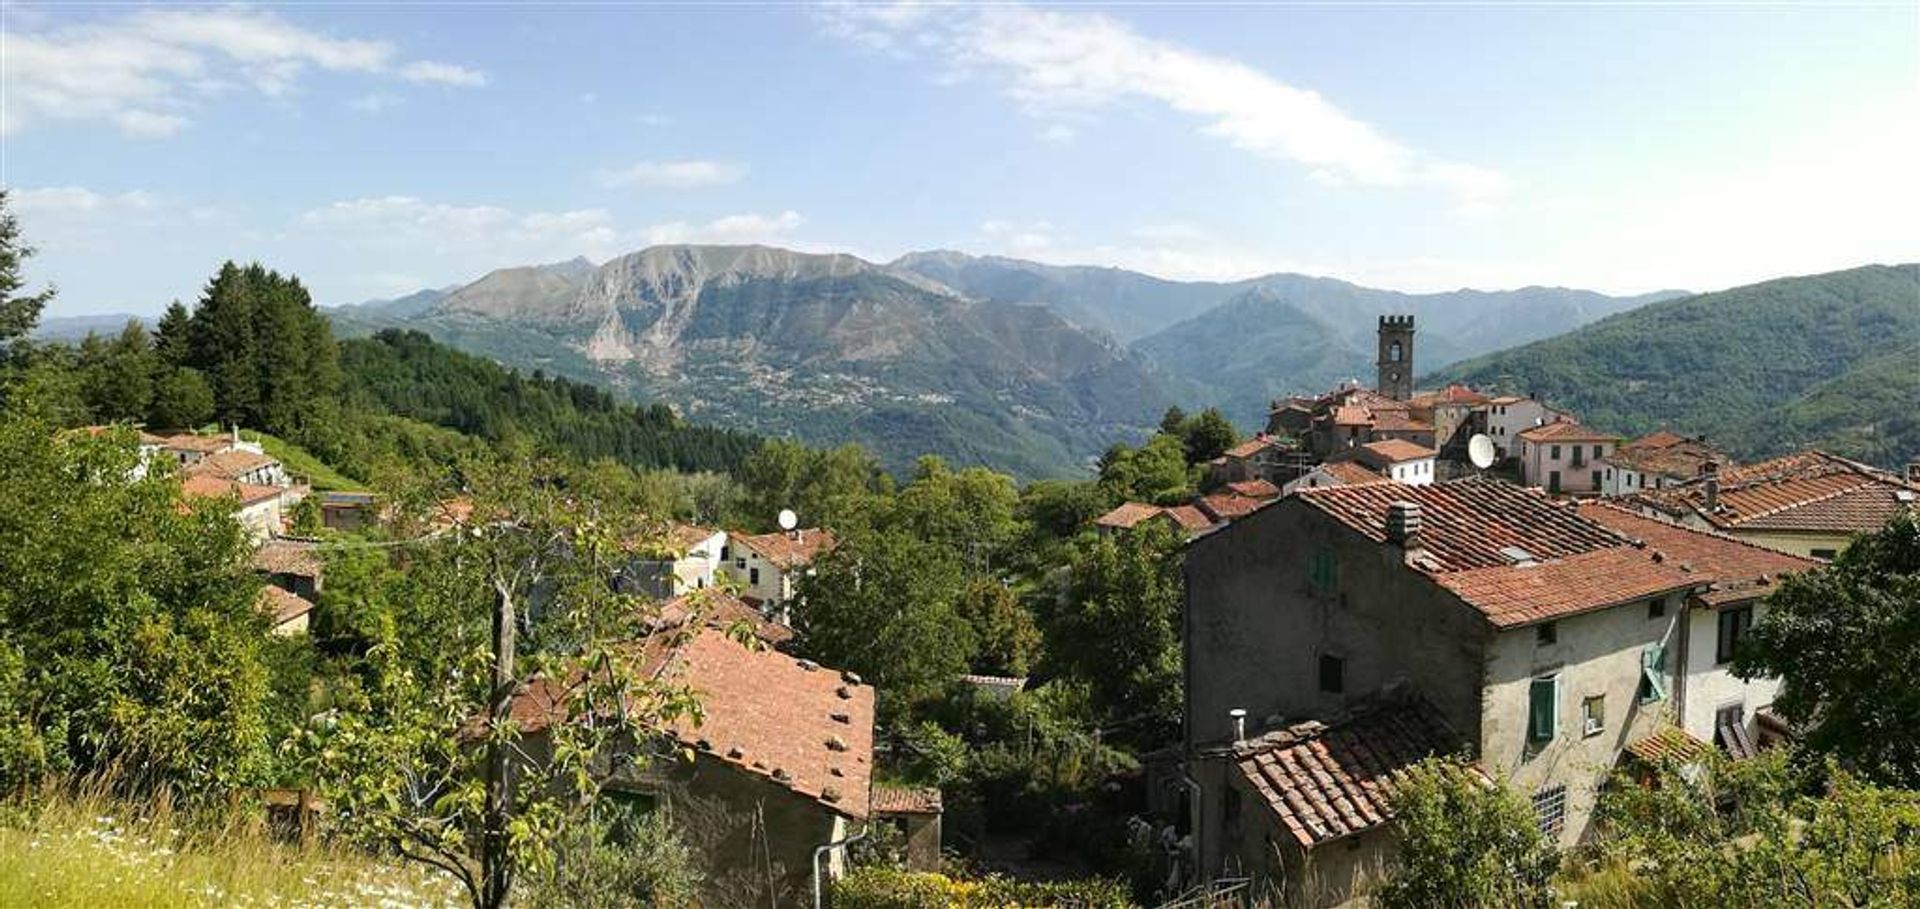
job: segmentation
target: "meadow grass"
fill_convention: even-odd
[[[300,446],[275,436],[257,431],[242,430],[243,438],[260,444],[267,454],[280,461],[287,471],[305,478],[316,491],[353,491],[365,489],[365,485],[340,473]]]
[[[183,909],[187,907],[423,907],[463,906],[462,895],[446,877],[351,850],[275,842],[261,824],[239,820],[234,815],[196,821],[175,813],[162,799],[138,806],[95,796],[41,795],[11,802],[0,813],[0,906],[56,909]]]

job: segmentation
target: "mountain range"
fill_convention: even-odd
[[[585,260],[498,269],[469,284],[330,310],[338,332],[351,335],[393,326],[421,329],[450,344],[516,366],[607,384],[638,398],[669,402],[690,419],[820,443],[858,440],[898,469],[923,452],[1028,476],[1056,475],[1081,468],[1113,442],[1139,438],[1169,405],[1219,404],[1242,426],[1260,426],[1269,400],[1282,393],[1314,391],[1372,370],[1374,321],[1380,313],[1411,313],[1420,321],[1418,366],[1429,367],[1539,338],[1679,292],[1625,298],[1559,288],[1403,294],[1322,278],[1280,274],[1234,282],[1180,282],[1113,268],[1054,265],[948,251],[911,253],[890,263],[756,246],[660,246],[595,264]]]

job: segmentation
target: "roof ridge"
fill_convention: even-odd
[[[1692,533],[1735,544],[1745,548],[1772,555],[1784,556],[1814,563],[1815,560],[1756,544],[1716,529],[1697,528],[1647,515],[1641,513],[1604,499],[1594,499],[1584,503],[1609,509],[1631,517],[1659,523],[1666,527],[1685,532]],[[1644,542],[1629,537],[1630,542]]]
[[[1840,496],[1852,493],[1876,484],[1876,479],[1869,477],[1861,477],[1858,483],[1808,498],[1802,499],[1750,514],[1728,519],[1728,525],[1739,525],[1792,510],[1827,501]],[[1823,479],[1827,474],[1819,477],[1793,478],[1787,479]],[[1743,485],[1738,488],[1743,490],[1749,487]]]

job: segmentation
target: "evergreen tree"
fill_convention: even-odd
[[[138,321],[129,321],[120,334],[108,343],[91,334],[81,346],[83,392],[93,419],[98,422],[110,422],[141,419],[147,415],[154,392],[154,356],[148,345],[148,333]]]
[[[187,307],[176,299],[170,304],[157,324],[154,334],[154,348],[161,362],[168,367],[182,367],[189,363],[191,356],[191,314]]]
[[[202,425],[212,418],[214,411],[214,398],[212,389],[200,372],[189,367],[179,367],[162,373],[155,383],[152,403],[147,414],[147,422],[152,429],[191,429]]]
[[[0,359],[6,355],[13,341],[25,336],[38,324],[39,316],[46,303],[54,296],[55,290],[50,286],[38,293],[22,295],[20,291],[26,284],[21,268],[25,260],[33,255],[35,250],[21,241],[18,223],[7,206],[7,191],[0,187]]]

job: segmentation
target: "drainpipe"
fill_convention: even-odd
[[[840,840],[827,842],[815,848],[812,859],[812,884],[814,909],[822,909],[823,903],[821,860],[824,855],[833,849],[842,848],[862,839],[867,835],[869,825],[863,825],[857,833]]]

